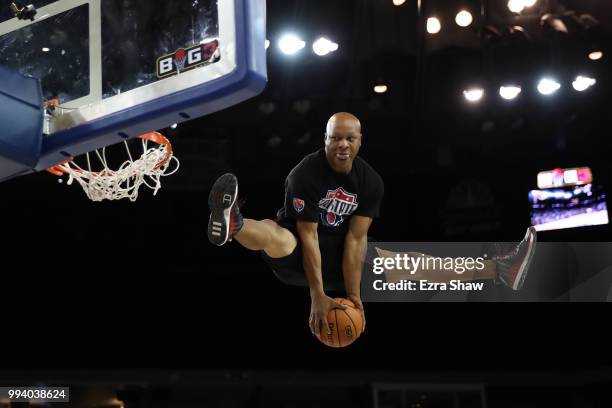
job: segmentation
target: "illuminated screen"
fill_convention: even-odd
[[[578,227],[609,224],[606,197],[601,188],[591,184],[554,189],[538,190],[529,191],[529,199],[531,206],[531,223],[538,231],[555,230]]]

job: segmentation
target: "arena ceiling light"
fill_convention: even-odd
[[[326,38],[322,37],[314,42],[312,46],[313,51],[316,55],[320,56],[324,56],[334,51],[338,50],[338,44],[331,41]]]
[[[499,93],[502,98],[506,100],[512,100],[518,97],[519,94],[521,93],[522,89],[521,87],[512,85],[507,85],[509,86],[501,86],[499,90]]]
[[[601,51],[592,51],[594,52],[590,52],[588,56],[590,60],[597,61],[595,60],[600,60],[603,56],[603,52]]]
[[[526,8],[530,8],[534,6],[537,2],[537,0],[509,0],[507,6],[508,4],[508,8],[511,12],[519,14],[520,13]]]
[[[557,33],[564,34],[568,34],[569,32],[567,26],[564,21],[560,18],[549,13],[542,15],[540,21],[540,25],[545,28],[552,30]]]
[[[555,79],[548,78],[544,78],[538,83],[537,87],[538,91],[543,95],[551,95],[556,92],[561,88],[561,84],[554,80]]]
[[[523,0],[509,0],[507,5],[509,10],[514,13],[520,13],[524,10],[525,6]]]
[[[531,37],[523,26],[516,25],[510,27],[508,31],[511,43],[518,45],[522,45],[531,41]]]
[[[461,10],[456,16],[455,20],[456,24],[460,26],[461,27],[468,27],[473,21],[473,17],[471,13],[469,11],[465,10]]]
[[[429,17],[427,20],[427,32],[430,34],[436,34],[440,32],[441,30],[441,23],[439,19],[435,17]]]
[[[266,39],[265,42],[265,48],[268,49],[270,45],[270,40]]]
[[[278,46],[281,51],[282,52],[287,55],[291,55],[295,54],[305,47],[306,43],[302,40],[295,34],[286,34],[281,37],[279,41]]]
[[[393,5],[395,6],[399,6],[403,5],[406,1],[407,0],[393,0]]]
[[[590,78],[585,76],[577,76],[573,82],[572,83],[573,88],[577,91],[581,92],[585,91],[596,84],[596,80],[594,78]]]
[[[376,84],[373,89],[375,93],[382,94],[387,92],[388,88],[388,86],[384,84]]]
[[[484,89],[480,88],[470,88],[463,91],[463,94],[466,100],[471,103],[475,103],[481,101],[484,96]]]
[[[439,19],[435,17],[429,17],[426,24],[427,32],[430,34],[436,34],[440,32],[441,30],[441,23]]]

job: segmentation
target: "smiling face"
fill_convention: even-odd
[[[351,172],[353,161],[357,157],[361,144],[361,126],[359,121],[353,114],[342,112],[334,114],[328,121],[325,138],[325,150],[327,159],[331,167],[335,172],[347,174]]]

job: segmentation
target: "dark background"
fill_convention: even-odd
[[[262,95],[233,108],[164,131],[172,140],[182,170],[163,180],[163,188],[156,197],[142,188],[138,202],[90,203],[77,185],[58,184],[53,176],[43,173],[11,180],[0,185],[4,217],[2,255],[2,368],[13,370],[104,370],[111,377],[130,369],[190,372],[194,370],[271,371],[281,373],[338,371],[398,373],[443,372],[541,372],[586,373],[611,366],[608,305],[555,302],[557,292],[541,303],[455,304],[416,303],[366,304],[367,330],[361,339],[345,350],[328,349],[311,336],[308,329],[309,298],[307,290],[282,286],[258,257],[233,243],[215,248],[206,239],[207,193],[215,178],[229,170],[239,176],[241,196],[248,198],[243,214],[253,218],[272,218],[282,203],[284,177],[303,156],[322,146],[325,121],[336,111],[352,111],[363,121],[363,156],[384,177],[386,192],[381,215],[371,232],[379,241],[517,241],[529,224],[528,190],[535,188],[537,172],[558,167],[591,166],[597,183],[610,192],[611,114],[609,60],[612,8],[606,1],[546,1],[530,17],[519,20],[508,13],[503,1],[490,1],[486,21],[479,17],[480,2],[425,1],[423,14],[435,13],[442,18],[443,31],[435,36],[420,36],[415,1],[394,8],[389,1],[273,1],[268,1],[269,85]],[[560,7],[594,15],[602,24],[588,34],[575,27],[566,35],[550,32],[536,23],[545,10]],[[541,233],[541,241],[609,241],[610,226]],[[532,30],[531,39],[479,38],[478,29],[486,23],[500,28],[521,23]],[[495,90],[502,78],[513,73],[534,85],[524,85],[521,97],[513,103],[501,103]],[[280,54],[274,41],[294,26],[309,44],[300,54],[289,58]],[[564,86],[554,97],[544,98],[532,90],[542,71],[559,72]],[[486,100],[470,107],[461,98],[464,85],[479,79],[489,88]],[[320,59],[308,47],[319,34],[326,34],[340,45],[338,52]],[[571,89],[571,77],[586,70],[597,78],[597,86],[581,95]],[[472,28],[459,29],[451,19],[460,6],[468,7],[477,18]],[[587,61],[585,52],[595,42],[604,50],[604,59],[595,63]],[[389,84],[389,92],[378,96],[371,91],[376,80]]]

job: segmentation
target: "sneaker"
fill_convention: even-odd
[[[209,195],[208,203],[211,212],[208,227],[208,237],[210,242],[218,246],[222,246],[229,241],[239,232],[243,225],[243,218],[241,214],[237,203],[238,187],[238,181],[234,174],[227,173],[218,178],[214,184]]]
[[[535,228],[530,227],[527,231],[525,236],[522,241],[515,246],[512,250],[502,255],[498,255],[492,259],[496,260],[498,277],[504,284],[514,290],[518,290],[522,287],[535,251],[537,239],[537,234]]]

